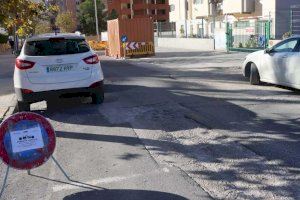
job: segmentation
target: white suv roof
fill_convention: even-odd
[[[85,39],[85,37],[84,36],[73,33],[56,33],[58,34],[52,33],[45,33],[47,34],[42,34],[33,36],[27,39],[27,41],[31,41],[46,40],[50,38],[62,38],[62,37],[66,39]]]

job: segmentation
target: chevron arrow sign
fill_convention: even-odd
[[[126,50],[134,50],[139,48],[139,43],[137,42],[128,42],[126,46]]]

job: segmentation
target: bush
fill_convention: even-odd
[[[246,48],[257,48],[258,46],[257,40],[257,36],[255,35],[251,35],[247,42],[245,44]]]
[[[87,42],[89,43],[89,44],[92,49],[97,51],[98,50],[105,50],[107,46],[107,42],[105,41],[100,41],[100,42],[93,40],[91,40]]]
[[[283,34],[282,39],[286,39],[292,36],[292,33],[291,32],[287,32]]]
[[[7,43],[8,39],[8,35],[0,34],[0,43],[2,44]]]

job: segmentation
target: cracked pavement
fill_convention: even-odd
[[[106,96],[105,103],[99,106],[89,105],[89,99],[68,99],[58,101],[49,109],[44,102],[32,105],[33,110],[46,116],[54,126],[58,136],[55,156],[71,177],[78,182],[67,183],[59,170],[49,161],[43,166],[33,171],[37,176],[28,176],[25,172],[13,171],[5,193],[5,199],[146,199],[292,199],[300,199],[300,153],[299,137],[300,129],[299,114],[300,100],[298,92],[266,84],[252,87],[242,75],[240,66],[246,54],[240,53],[227,54],[220,52],[189,52],[178,49],[166,49],[158,48],[156,57],[126,60],[115,60],[102,56],[101,60],[106,80],[105,84]]]

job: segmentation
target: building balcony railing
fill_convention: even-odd
[[[223,0],[223,13],[226,14],[235,14],[250,13],[255,12],[255,0]]]

